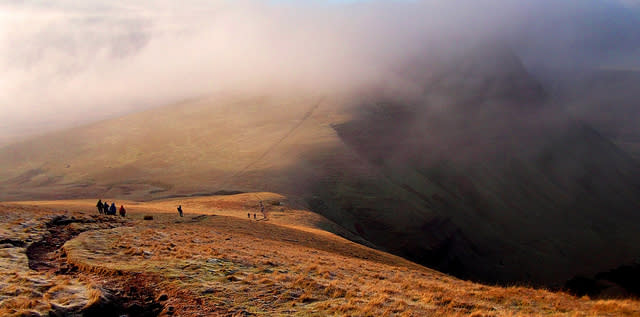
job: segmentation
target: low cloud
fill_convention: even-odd
[[[93,1],[57,1],[53,3],[10,2],[0,5],[0,78],[0,134],[8,136],[92,121],[128,112],[222,92],[247,93],[310,93],[345,92],[374,83],[387,82],[399,88],[406,84],[397,72],[398,66],[411,59],[443,56],[468,49],[482,43],[499,43],[515,50],[529,67],[596,67],[616,63],[631,67],[640,66],[636,59],[640,44],[638,10],[632,1],[543,1],[528,3],[513,0],[395,1],[331,2],[309,1],[262,2],[252,1],[227,2],[191,1]]]

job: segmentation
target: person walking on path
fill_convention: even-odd
[[[264,219],[265,217],[266,219],[265,208],[265,207],[262,201],[260,201],[260,209]]]
[[[180,217],[183,217],[183,211],[181,207],[181,206],[180,204],[177,208],[178,212]]]
[[[122,204],[119,210],[119,213],[121,217],[125,217],[126,213],[126,211],[123,205]]]
[[[249,212],[248,214],[248,219],[252,218],[251,217],[251,214]]]
[[[116,208],[117,210],[115,203],[116,202],[112,202],[112,203],[109,209],[109,214],[112,215],[116,215]]]
[[[99,201],[97,203],[96,207],[98,208],[99,214],[103,214],[103,204],[100,198]]]

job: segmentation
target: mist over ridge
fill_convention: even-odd
[[[638,6],[628,1],[541,1],[526,3],[511,0],[491,1],[367,1],[351,3],[311,1],[262,2],[256,1],[226,2],[187,1],[177,5],[171,2],[139,1],[61,1],[46,5],[35,2],[11,2],[0,5],[0,25],[5,31],[0,41],[0,71],[2,75],[0,101],[1,131],[8,143],[11,135],[80,124],[125,113],[222,92],[235,92],[243,94],[314,94],[356,92],[363,87],[381,85],[398,95],[414,93],[418,88],[398,71],[410,60],[435,61],[485,45],[504,46],[516,52],[527,66],[544,68],[599,67],[615,63],[637,68],[639,62],[633,58],[640,48]]]

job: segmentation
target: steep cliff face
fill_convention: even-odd
[[[317,197],[323,197],[324,204],[318,211],[330,216],[353,222],[351,228],[373,243],[394,252],[459,276],[493,282],[523,281],[555,286],[581,272],[589,272],[633,260],[640,250],[634,246],[640,207],[640,175],[637,162],[598,132],[547,105],[545,93],[514,56],[506,54],[494,59],[461,60],[458,64],[441,66],[442,73],[423,79],[423,98],[411,103],[403,101],[364,102],[352,120],[334,127],[342,141],[366,162],[367,172],[340,170],[343,177],[315,189]],[[595,252],[604,252],[605,257],[594,257]],[[444,109],[435,100],[448,105]]]

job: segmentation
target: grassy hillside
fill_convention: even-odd
[[[640,237],[636,234],[640,216],[640,166],[632,157],[594,129],[576,121],[546,103],[546,94],[513,54],[486,51],[482,54],[457,56],[432,66],[417,63],[400,73],[418,92],[410,96],[398,95],[391,89],[373,89],[351,98],[331,96],[282,97],[217,97],[143,112],[27,140],[0,149],[0,200],[104,197],[139,200],[205,195],[224,190],[280,192],[291,197],[289,204],[298,209],[310,208],[341,228],[341,235],[452,274],[488,282],[538,284],[559,287],[578,274],[591,275],[631,263],[640,255]]]
[[[25,202],[1,205],[0,237],[3,241],[0,260],[0,312],[3,316],[46,315],[141,316],[147,314],[166,316],[195,316],[208,315],[231,316],[381,316],[525,316],[529,315],[632,316],[640,313],[640,304],[633,300],[597,300],[523,287],[495,287],[459,280],[392,255],[359,245],[320,229],[318,225],[328,221],[322,217],[304,210],[270,210],[270,220],[246,219],[246,213],[255,210],[252,194],[157,201],[145,203],[124,202],[129,211],[127,218],[98,216],[92,200]],[[187,206],[185,217],[181,218],[172,210],[177,202]],[[283,200],[283,196],[259,192],[270,201]],[[152,216],[154,220],[143,220],[143,216]],[[315,219],[312,223],[299,219]],[[41,265],[29,269],[36,262]]]
[[[1,199],[17,199],[63,197],[114,196],[147,199],[174,195],[213,192],[224,189],[280,189],[293,187],[280,171],[300,162],[300,153],[337,142],[336,134],[328,124],[341,121],[340,115],[331,109],[335,102],[324,101],[319,97],[278,99],[274,98],[243,98],[221,97],[144,112],[38,137],[2,148],[0,154]]]

